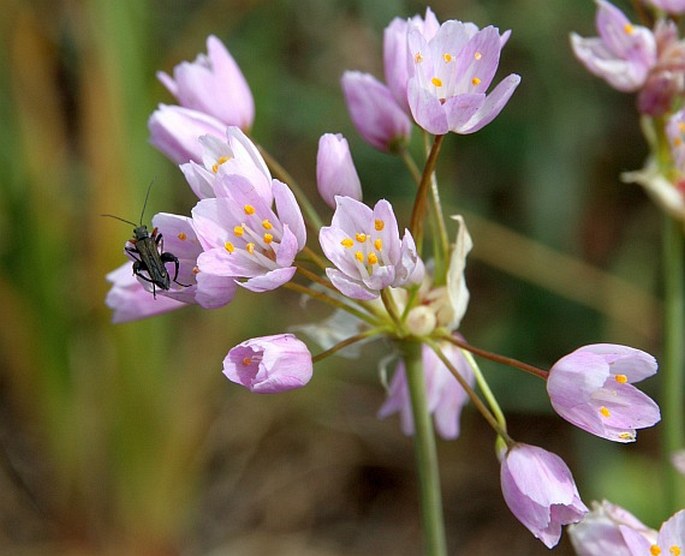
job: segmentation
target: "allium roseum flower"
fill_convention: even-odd
[[[197,138],[207,134],[219,137],[225,137],[225,125],[213,117],[204,113],[182,107],[160,104],[157,110],[153,112],[148,121],[148,126],[151,144],[176,164],[180,164],[193,160],[202,161],[203,147]]]
[[[628,511],[604,500],[602,503],[593,502],[591,511],[579,523],[569,526],[568,533],[572,544],[578,556],[632,556],[632,552],[629,546],[624,533],[627,530],[632,530],[643,536],[651,544],[657,541],[657,532],[647,527]]]
[[[239,284],[253,292],[263,292],[275,289],[291,279],[296,270],[293,264],[296,254],[305,246],[306,234],[304,220],[293,194],[287,186],[278,180],[273,180],[273,190],[276,212],[271,207],[259,194],[251,183],[241,176],[224,176],[223,179],[231,182],[226,187],[226,196],[201,200],[192,210],[193,224],[199,240],[205,251],[199,256],[197,262],[201,275],[205,273],[231,281],[240,278],[247,278]]]
[[[618,91],[629,92],[637,91],[643,86],[650,71],[655,65],[657,58],[657,50],[656,41],[652,31],[642,26],[631,24],[623,12],[605,0],[596,0],[598,5],[596,25],[600,37],[582,38],[575,33],[571,33],[571,42],[575,55],[591,73],[602,78]]]
[[[668,119],[666,127],[666,132],[670,147],[672,157],[678,172],[681,176],[685,176],[685,110],[680,110],[674,114]]]
[[[680,555],[685,553],[685,510],[680,510],[668,519],[662,526],[659,531],[655,542],[651,541],[638,531],[628,527],[622,528],[622,532],[625,538],[630,551],[630,556],[654,555],[659,556],[663,556]]]
[[[501,36],[497,28],[489,26],[479,31],[476,25],[450,20],[442,24],[433,38],[428,40],[420,28],[410,28],[408,34],[408,44],[414,67],[414,72],[408,83],[408,100],[412,115],[419,126],[432,134],[441,135],[451,132],[466,134],[476,132],[492,121],[502,110],[520,82],[520,76],[512,73],[499,83],[492,92],[486,94],[498,67],[501,49],[509,34]]]
[[[437,432],[443,438],[447,440],[458,438],[460,431],[460,416],[463,406],[468,402],[468,395],[433,350],[424,345],[422,349],[422,361],[429,411],[433,416]],[[407,435],[414,434],[414,423],[404,361],[399,361],[389,387],[387,399],[379,410],[378,417],[384,418],[395,413],[400,413],[402,431]],[[475,380],[472,369],[456,346],[446,343],[441,345],[441,349],[466,381],[473,387]]]
[[[182,165],[181,168],[191,189],[200,199],[227,196],[226,187],[230,187],[230,180],[222,179],[226,176],[242,176],[253,185],[258,194],[269,204],[273,201],[272,184],[272,176],[263,158],[254,144],[238,127],[231,126],[226,129],[222,139],[212,135],[205,135],[198,139],[203,148],[201,157],[202,165],[192,161]]]
[[[317,188],[324,201],[331,207],[335,207],[335,196],[340,195],[350,197],[360,202],[362,195],[361,184],[351,156],[347,140],[340,134],[332,134],[328,133],[321,136],[318,147],[316,172],[317,176]]]
[[[685,12],[685,0],[645,0],[644,3],[660,10],[673,14],[681,14]]]
[[[612,344],[593,344],[580,348],[556,362],[549,371],[547,389],[554,410],[562,417],[576,426],[605,439],[623,443],[635,441],[637,429],[650,427],[660,420],[659,407],[652,399],[632,385],[656,373],[658,365],[653,356],[635,348]]]
[[[354,71],[348,71],[343,74],[341,82],[349,114],[355,127],[364,140],[378,150],[392,152],[406,145],[409,141],[412,126],[412,122],[408,116],[396,102],[390,91],[386,86],[371,75]]]
[[[236,346],[229,351],[223,362],[223,372],[229,380],[243,386],[252,392],[264,394],[277,393],[299,388],[307,384],[313,375],[313,365],[311,355],[305,344],[292,334],[280,334],[249,339]]]
[[[389,202],[383,199],[377,202],[373,210],[362,203],[351,198],[338,196],[336,200],[337,204],[332,220],[331,226],[321,228],[319,238],[322,249],[326,257],[338,268],[326,268],[326,274],[336,288],[345,295],[353,299],[368,300],[377,298],[381,290],[389,286],[397,287],[421,282],[424,272],[424,266],[418,255],[413,237],[407,229],[401,241],[395,215]]]
[[[237,64],[221,41],[214,36],[208,36],[207,41],[207,55],[200,54],[193,63],[183,62],[174,67],[173,78],[164,72],[157,72],[158,78],[181,105],[211,115],[227,125],[234,125],[246,130],[250,128],[253,122],[255,113],[254,102],[249,86]]]
[[[516,444],[505,453],[501,465],[501,487],[506,504],[518,520],[549,548],[555,546],[560,538],[562,525],[579,522],[588,510],[581,500],[570,470],[560,457],[541,448],[525,444]]]

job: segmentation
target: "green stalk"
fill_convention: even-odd
[[[447,554],[436,444],[431,418],[428,408],[422,360],[422,346],[420,342],[402,341],[400,347],[406,370],[407,383],[410,395],[414,425],[414,444],[418,476],[424,546],[426,556],[446,556]]]
[[[661,368],[662,387],[661,402],[663,425],[663,458],[666,493],[669,514],[685,505],[685,480],[671,463],[671,454],[685,447],[683,396],[685,384],[684,373],[685,358],[684,354],[685,326],[685,302],[683,291],[685,277],[683,260],[684,250],[682,223],[666,214],[664,218],[663,259],[665,305],[664,310],[664,350]]]

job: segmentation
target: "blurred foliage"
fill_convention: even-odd
[[[226,349],[247,337],[283,331],[293,314],[304,323],[320,313],[287,293],[258,296],[242,290],[231,307],[208,313],[194,307],[143,322],[113,326],[105,304],[106,273],[124,262],[122,246],[131,230],[99,215],[106,212],[137,220],[147,185],[154,179],[147,219],[157,210],[188,213],[194,201],[179,172],[147,143],[146,120],[158,102],[173,102],[155,78],[155,71],[195,57],[210,32],[224,39],[252,86],[258,110],[254,134],[312,194],[317,137],[331,130],[348,136],[368,200],[389,196],[407,219],[413,189],[399,161],[372,150],[358,138],[346,114],[338,79],[346,68],[381,74],[382,30],[393,17],[423,12],[426,4],[397,0],[183,0],[5,0],[0,12],[0,300],[4,321],[0,331],[0,494],[0,552],[16,554],[286,554],[313,555],[418,554],[419,540],[411,445],[394,421],[379,422],[374,418],[383,396],[376,365],[386,346],[368,346],[360,363],[338,360],[319,367],[307,389],[276,397],[256,397],[228,383],[219,372]],[[593,34],[594,4],[588,0],[438,0],[431,4],[438,16],[514,29],[498,74],[521,73],[523,82],[501,117],[474,136],[450,137],[443,149],[439,173],[448,208],[465,213],[476,243],[467,271],[472,300],[462,331],[472,343],[546,367],[579,345],[602,340],[630,344],[659,354],[658,213],[639,188],[620,184],[619,172],[640,167],[645,153],[631,97],[617,93],[585,73],[569,52],[568,33]],[[642,432],[639,446],[617,447],[577,434],[550,413],[542,384],[511,370],[483,364],[510,416],[513,437],[557,451],[574,467],[585,500],[606,496],[655,526],[662,518],[658,485],[639,480],[654,466],[658,429]],[[474,413],[467,411],[461,440],[441,445],[449,539],[459,554],[493,554],[506,543],[508,555],[548,553],[512,518],[501,499],[490,433]],[[565,540],[558,553],[571,553]]]

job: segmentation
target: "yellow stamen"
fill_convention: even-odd
[[[604,406],[602,406],[601,408],[600,406],[599,412],[603,417],[607,418],[611,416],[611,413],[609,409]]]
[[[187,239],[187,235],[183,232],[180,232],[177,236],[179,240],[184,241]]]
[[[378,263],[378,258],[376,254],[372,252],[369,252],[367,256],[367,260],[370,265],[373,265]]]
[[[363,233],[359,232],[361,233],[356,233],[355,236],[356,241],[360,243],[364,243],[366,241],[367,237],[367,235]]]
[[[242,359],[242,363],[244,366],[248,366],[251,365],[252,361],[253,360],[249,357],[245,357]]]
[[[650,548],[650,554],[653,556],[659,556],[661,553],[662,552],[660,547],[657,545],[652,545]]]
[[[224,246],[227,252],[232,253],[234,252],[235,248],[233,244],[229,241],[228,241],[226,242],[225,242]]]
[[[682,145],[683,141],[684,140],[680,137],[675,137],[673,141],[674,145],[675,146],[677,147]]]
[[[618,374],[614,377],[616,381],[617,382],[621,384],[624,384],[628,382],[628,377],[624,374]]]
[[[215,164],[212,165],[212,169],[213,173],[217,173],[220,166],[225,163],[229,161],[232,157],[225,155],[218,158]]]
[[[251,215],[255,213],[255,209],[251,204],[250,206],[249,204],[244,206],[244,211],[246,215]]]
[[[481,83],[481,79],[477,77],[473,77],[471,81],[472,85],[475,86],[479,85]]]
[[[382,239],[378,238],[379,239],[374,240],[374,247],[377,251],[381,251],[382,249]]]
[[[482,53],[477,51],[477,52],[474,53],[474,59],[476,60],[480,60],[482,57]]]
[[[354,246],[354,241],[350,238],[345,238],[340,242],[342,246],[343,246],[346,248],[350,248]]]
[[[431,80],[431,83],[436,87],[442,87],[443,85],[442,81],[437,77],[433,77]]]
[[[675,545],[674,545],[669,548],[669,552],[673,555],[676,556],[680,556],[682,552],[681,548],[679,546]]]
[[[194,266],[191,272],[195,275],[199,274],[200,272],[200,271],[199,267],[195,266]]]
[[[264,219],[262,222],[262,226],[265,230],[269,230],[273,228],[273,226],[271,222],[267,219]]]
[[[634,32],[634,27],[630,23],[626,23],[623,29],[626,35],[632,35]]]
[[[417,64],[422,62],[423,60],[423,55],[420,53],[422,52],[417,52],[414,56],[414,60]]]
[[[376,231],[382,231],[384,228],[384,221],[380,219],[376,219],[374,222],[374,226]]]
[[[627,432],[623,432],[618,435],[618,437],[624,440],[630,440],[634,439],[634,435],[631,433]]]
[[[273,235],[269,233],[265,233],[263,236],[263,238],[264,242],[268,245],[269,244],[273,241]]]
[[[253,254],[255,249],[255,244],[251,242],[248,242],[245,247],[246,251],[250,254]]]
[[[449,63],[454,60],[453,59],[452,55],[448,53],[444,53],[443,55],[443,59],[445,63]]]
[[[355,259],[359,262],[363,262],[364,258],[363,254],[361,251],[357,251],[355,254]]]
[[[235,236],[237,237],[241,237],[244,233],[244,229],[242,225],[236,225],[233,230]]]

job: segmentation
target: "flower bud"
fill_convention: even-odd
[[[333,134],[327,133],[320,137],[317,158],[317,188],[322,198],[330,207],[335,208],[335,195],[351,197],[359,202],[362,198],[361,184],[352,159],[347,140],[340,134]]]

